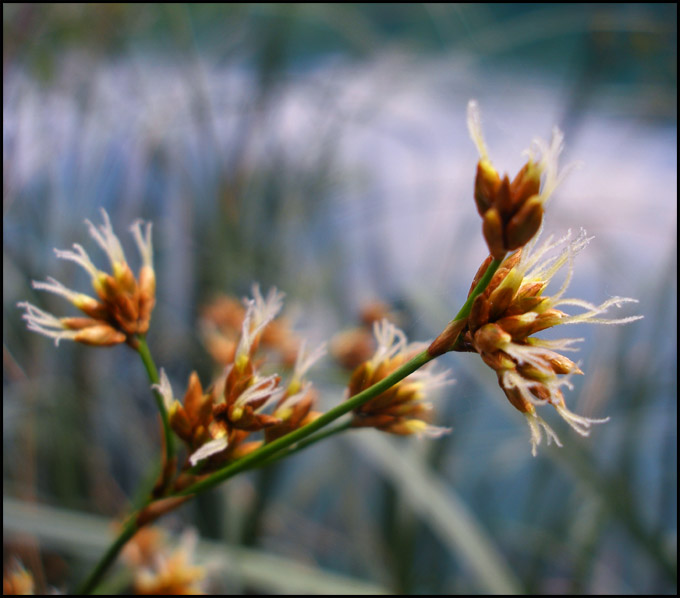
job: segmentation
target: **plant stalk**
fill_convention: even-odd
[[[175,454],[173,434],[170,427],[168,415],[162,395],[158,390],[154,388],[153,393],[162,421],[165,452],[165,459],[164,463],[170,462],[173,458]],[[141,358],[148,375],[149,380],[154,384],[159,384],[160,380],[156,366],[151,354],[145,337],[139,336],[137,350]]]
[[[420,353],[386,377],[367,389],[350,398],[303,427],[271,442],[220,470],[215,472],[172,496],[176,497],[194,495],[208,490],[243,471],[271,463],[305,448],[316,442],[348,429],[352,422],[339,425],[320,434],[311,436],[317,431],[387,390],[438,356],[439,354],[429,354],[429,349]],[[142,510],[155,502],[148,501],[132,515],[119,535],[106,552],[82,586],[79,593],[89,593],[94,590],[123,547],[139,528],[138,517]],[[501,260],[493,260],[451,323],[467,318],[474,300],[488,285],[493,275],[501,264]],[[154,393],[163,423],[165,442],[165,453],[168,460],[174,456],[174,447],[167,413],[160,393],[154,389]],[[145,339],[140,336],[138,350],[151,381],[155,384],[159,383],[158,373]],[[451,346],[452,349],[458,339],[457,335],[455,341]],[[284,451],[291,447],[291,451]]]
[[[382,393],[433,359],[427,352],[423,351],[382,380],[325,413],[309,424],[269,443],[222,469],[211,474],[174,495],[181,496],[199,493],[209,489],[245,470],[256,467],[279,452],[291,446],[304,439],[323,427]]]

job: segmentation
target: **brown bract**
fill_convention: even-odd
[[[533,161],[528,161],[511,182],[506,174],[502,178],[486,159],[481,159],[478,164],[475,181],[474,196],[477,208],[483,220],[482,230],[491,254],[495,259],[502,259],[507,252],[517,249],[527,243],[539,229],[542,221],[543,213],[542,201],[539,195],[541,170]]]
[[[525,393],[521,393],[516,387],[505,384],[506,372],[515,372],[521,377],[530,381],[530,391],[538,400],[547,400],[552,393],[541,383],[551,381],[556,375],[583,374],[574,362],[557,352],[544,348],[533,359],[534,364],[525,362],[507,352],[512,348],[515,355],[524,346],[529,353],[532,349],[530,337],[537,332],[559,324],[567,314],[559,310],[547,306],[550,299],[540,296],[548,281],[525,280],[519,269],[522,253],[521,248],[506,259],[495,273],[486,289],[474,300],[466,328],[462,332],[463,341],[455,350],[478,352],[488,366],[496,371],[500,384],[511,404],[524,413],[533,412],[534,408]],[[471,287],[471,291],[489,266],[491,259],[487,258],[478,271]],[[553,391],[553,399],[563,405],[562,393]]]
[[[485,364],[496,372],[499,384],[511,404],[526,416],[531,430],[532,451],[534,455],[543,433],[549,441],[560,442],[554,432],[536,413],[536,406],[548,403],[552,405],[563,419],[581,435],[588,435],[590,426],[607,419],[593,419],[575,414],[566,407],[562,387],[572,388],[571,377],[583,373],[576,363],[557,351],[575,351],[572,345],[583,339],[569,339],[545,340],[533,337],[536,333],[560,325],[578,322],[613,324],[631,322],[640,316],[617,319],[604,319],[597,317],[610,307],[633,301],[627,298],[613,297],[599,305],[594,305],[582,300],[562,298],[572,276],[573,258],[590,241],[583,230],[574,239],[570,232],[557,242],[549,238],[538,247],[538,237],[505,259],[492,277],[488,285],[473,301],[469,315],[452,350],[478,353]],[[546,296],[544,292],[552,277],[565,265],[569,267],[565,279],[556,295]],[[489,256],[481,265],[472,282],[470,294],[492,263],[493,257]],[[581,306],[585,312],[571,316],[558,307],[563,305]],[[553,249],[562,246],[561,252],[551,255]]]
[[[375,397],[355,408],[352,423],[352,427],[373,427],[386,432],[399,435],[408,435],[422,433],[432,436],[440,435],[448,430],[430,425],[433,411],[432,404],[424,400],[428,388],[444,384],[446,372],[439,376],[432,376],[431,369],[428,364],[416,373],[400,381]],[[406,344],[406,338],[402,331],[386,320],[373,324],[378,346],[374,356],[357,367],[354,371],[348,384],[347,394],[349,399],[384,379],[419,353],[421,348]]]
[[[422,402],[422,394],[418,385],[405,380],[397,384],[355,409],[352,425],[356,427],[372,427],[395,434],[402,435],[412,434],[415,430],[407,423],[411,420],[419,420],[426,423],[430,422],[433,410],[431,404]],[[382,362],[376,367],[369,362],[364,363],[355,370],[348,385],[348,393],[351,397],[368,388],[386,377],[414,356],[416,352],[399,355]]]

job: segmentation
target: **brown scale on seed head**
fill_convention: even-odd
[[[582,230],[579,236],[573,240],[570,233],[554,244],[551,237],[539,247],[537,238],[527,247],[519,249],[505,260],[494,274],[485,290],[476,297],[453,350],[476,352],[488,366],[496,372],[499,384],[511,404],[526,416],[531,430],[532,451],[534,455],[543,435],[550,441],[560,442],[554,432],[536,413],[536,406],[549,402],[579,434],[587,435],[592,424],[607,421],[579,416],[567,408],[561,388],[572,388],[570,377],[584,374],[575,362],[561,354],[556,350],[573,350],[571,345],[581,339],[567,339],[548,341],[534,338],[534,334],[554,326],[581,321],[599,323],[625,323],[638,318],[632,317],[615,320],[604,320],[597,317],[613,305],[619,305],[633,300],[620,298],[613,298],[597,306],[579,300],[561,299],[570,281],[573,257],[589,242]],[[558,293],[552,296],[544,296],[544,291],[555,273],[568,263],[569,269],[566,279]],[[494,259],[490,255],[480,267],[472,283],[471,293]],[[562,304],[582,306],[586,312],[572,316],[559,309]],[[558,255],[539,260],[555,248],[567,244]]]
[[[434,375],[428,365],[355,409],[353,427],[373,427],[386,432],[399,435],[423,434],[435,437],[447,432],[447,429],[430,425],[433,408],[432,404],[425,399],[430,389],[450,383],[446,378],[447,371]],[[402,331],[385,319],[381,323],[374,323],[374,332],[379,345],[371,359],[364,362],[355,369],[348,384],[347,395],[351,398],[382,380],[408,361],[419,352],[421,347],[407,344],[406,338]]]
[[[102,210],[104,224],[97,227],[86,220],[90,234],[107,255],[111,265],[111,273],[104,272],[96,267],[81,245],[73,244],[73,250],[55,250],[58,257],[75,262],[88,272],[97,298],[69,289],[49,276],[46,282],[33,282],[33,288],[47,291],[64,297],[85,314],[88,318],[76,317],[58,318],[26,302],[18,304],[26,310],[24,317],[30,329],[54,339],[56,344],[63,338],[95,346],[108,346],[125,342],[133,346],[137,344],[137,337],[147,333],[155,300],[156,289],[151,236],[151,224],[138,221],[134,223],[131,229],[142,258],[142,265],[136,278],[127,262],[120,241],[113,231],[108,215]]]
[[[501,177],[490,161],[481,128],[481,117],[476,102],[471,101],[468,106],[468,128],[473,141],[477,147],[480,157],[477,167],[474,186],[474,197],[477,209],[482,219],[482,231],[491,255],[495,259],[501,259],[509,252],[523,247],[540,229],[543,218],[543,206],[558,183],[557,160],[562,147],[562,134],[555,128],[551,144],[547,145],[539,140],[535,141],[541,155],[535,156],[529,151],[529,159],[512,180],[506,175]]]

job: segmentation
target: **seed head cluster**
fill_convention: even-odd
[[[142,259],[142,264],[136,278],[129,266],[120,241],[113,231],[108,214],[102,209],[103,224],[98,227],[86,220],[90,234],[110,260],[111,273],[98,269],[81,245],[74,244],[72,250],[55,250],[57,257],[77,263],[89,274],[96,297],[69,289],[50,276],[45,282],[33,281],[33,288],[53,293],[66,299],[81,311],[85,317],[57,317],[27,302],[17,304],[25,310],[24,318],[29,329],[54,339],[56,345],[63,339],[71,340],[93,346],[108,346],[126,342],[134,346],[138,335],[144,335],[148,330],[155,302],[156,284],[151,236],[151,224],[137,221],[130,227]]]

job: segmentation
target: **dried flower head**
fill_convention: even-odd
[[[56,346],[62,338],[96,346],[107,346],[124,342],[135,343],[134,335],[144,335],[148,330],[152,311],[155,304],[155,278],[151,237],[151,224],[137,221],[130,228],[142,258],[142,265],[136,279],[128,263],[119,240],[114,233],[107,213],[102,209],[104,224],[98,228],[86,219],[90,234],[107,255],[110,261],[111,273],[99,270],[80,244],[73,244],[73,250],[55,250],[57,257],[75,262],[89,273],[97,298],[69,289],[49,276],[46,282],[33,282],[33,288],[54,293],[65,298],[84,313],[86,317],[56,317],[27,302],[17,304],[25,310],[23,317],[26,321],[29,329],[54,339]]]
[[[363,303],[360,307],[359,318],[362,326],[344,330],[335,334],[330,343],[330,353],[340,366],[348,370],[352,371],[362,363],[370,359],[374,352],[376,347],[375,339],[373,333],[373,325],[381,320],[386,319],[395,324],[399,323],[399,315],[390,305],[378,299],[373,299]]]
[[[636,301],[628,298],[614,297],[597,306],[582,300],[563,297],[572,278],[574,256],[584,248],[590,240],[583,229],[574,239],[570,231],[556,242],[551,236],[539,246],[537,237],[529,244],[506,259],[494,275],[486,289],[474,301],[463,335],[463,342],[459,350],[476,351],[488,366],[496,371],[499,383],[511,404],[526,416],[531,430],[532,455],[536,452],[544,431],[548,442],[553,440],[559,445],[557,436],[541,417],[536,414],[536,405],[551,404],[565,421],[581,435],[588,436],[590,425],[604,422],[608,419],[593,419],[575,414],[566,407],[562,387],[572,389],[571,377],[583,373],[576,363],[557,351],[576,351],[573,345],[584,339],[543,340],[533,337],[535,333],[555,326],[583,322],[606,324],[623,324],[642,318],[637,316],[614,319],[600,318],[612,307]],[[568,270],[565,279],[557,293],[551,296],[543,295],[544,291],[555,274],[566,266]],[[561,306],[575,306],[584,309],[580,314],[570,315],[560,310]],[[473,287],[489,265],[488,257],[476,275]]]
[[[208,390],[204,390],[196,373],[192,372],[182,403],[175,399],[165,371],[161,369],[161,383],[154,386],[163,397],[171,429],[184,441],[189,453],[189,465],[194,466],[208,458],[211,462],[203,467],[204,472],[218,467],[225,462],[242,456],[261,445],[261,442],[246,442],[249,432],[235,428],[219,415],[224,409],[224,400],[225,376],[218,379]],[[190,480],[182,480],[179,485],[185,482]]]
[[[202,582],[206,579],[206,568],[193,564],[197,537],[194,531],[187,531],[181,537],[178,546],[173,550],[169,550],[166,535],[154,528],[143,528],[128,545],[124,554],[128,562],[134,569],[134,593],[140,595],[192,595],[203,594]]]
[[[11,558],[6,567],[3,576],[3,595],[33,595],[35,592],[35,583],[32,575],[17,558]]]
[[[468,105],[467,125],[471,136],[480,154],[475,181],[474,196],[477,208],[483,220],[482,230],[491,254],[495,259],[502,259],[506,253],[522,247],[534,236],[541,226],[543,215],[543,206],[564,176],[565,172],[559,173],[557,164],[563,145],[563,135],[558,128],[553,128],[553,137],[549,144],[540,139],[535,139],[532,148],[527,150],[528,160],[512,181],[505,174],[502,179],[489,159],[482,132],[480,112],[476,101],[471,100]]]
[[[311,360],[300,357],[296,370],[298,390],[293,391],[280,386],[281,379],[277,374],[263,375],[259,372],[254,356],[261,339],[270,325],[281,309],[283,294],[272,288],[265,299],[256,284],[253,288],[253,298],[245,300],[246,309],[242,319],[240,335],[231,362],[226,366],[224,376],[213,385],[211,392],[204,392],[196,375],[192,374],[182,405],[173,398],[171,388],[162,381],[158,389],[164,397],[168,411],[171,428],[185,441],[190,452],[190,464],[194,466],[209,458],[213,467],[227,460],[241,457],[261,445],[261,441],[245,442],[250,433],[281,424],[281,404],[288,398],[290,406],[295,403],[291,397],[302,390],[302,378],[311,364]],[[279,414],[269,414],[264,411],[277,403]]]
[[[362,363],[370,358],[375,349],[375,340],[373,334],[369,329],[362,327],[358,327],[341,331],[335,334],[332,339],[330,345],[330,352],[339,365],[347,370],[352,371]]]
[[[161,550],[167,539],[163,528],[153,525],[147,525],[136,532],[130,541],[126,544],[121,553],[123,558],[127,564],[133,567],[149,567],[153,565],[155,555]]]
[[[434,426],[429,423],[433,409],[433,404],[425,400],[429,392],[438,387],[453,383],[447,377],[448,371],[434,374],[431,366],[427,365],[362,405],[355,410],[352,425],[356,427],[372,427],[395,434],[404,435],[416,434],[437,437],[451,430],[445,428]],[[348,387],[348,399],[383,379],[416,355],[422,348],[421,344],[408,343],[405,334],[388,320],[374,323],[374,332],[378,345],[376,352],[371,359],[358,366],[352,374]]]
[[[236,298],[228,295],[221,295],[203,308],[201,320],[201,332],[206,348],[216,362],[223,365],[232,364],[238,346],[247,306]],[[292,367],[295,362],[299,347],[300,341],[296,334],[292,331],[289,321],[283,316],[271,321],[265,328],[262,333],[259,344],[261,349],[267,349],[267,357],[274,356],[286,366]]]
[[[310,382],[306,379],[306,375],[310,368],[326,354],[326,347],[324,342],[311,352],[306,352],[306,344],[304,340],[298,353],[292,377],[281,397],[273,410],[273,416],[280,421],[273,426],[265,428],[265,440],[270,442],[303,426],[317,418],[321,414],[313,409],[317,399],[317,393]]]

